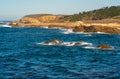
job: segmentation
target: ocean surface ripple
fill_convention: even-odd
[[[37,27],[5,27],[1,25],[0,26],[0,79],[120,79],[120,36],[119,34],[115,34],[95,33],[74,33],[70,31],[68,32],[64,29],[53,28],[53,29]],[[87,47],[84,45],[80,46],[76,46],[56,45],[47,45],[39,44],[45,41],[50,40],[53,39],[58,39],[66,42],[75,41],[84,41],[93,45],[91,47]],[[95,48],[99,43],[104,43],[109,44],[115,48],[112,50],[103,50]]]

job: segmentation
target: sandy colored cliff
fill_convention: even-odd
[[[17,20],[9,23],[11,24],[9,25],[16,26],[42,26],[55,27],[70,28],[72,28],[77,32],[81,31],[86,32],[95,32],[99,31],[100,32],[115,33],[120,33],[120,23],[119,23],[115,21],[114,20],[110,22],[108,21],[105,22],[104,20],[104,22],[100,21],[83,21],[85,22],[79,21],[73,22],[67,21],[61,22],[59,19],[63,17],[65,15],[60,15],[44,14],[36,14],[32,15],[27,15],[20,19],[21,20]],[[110,30],[108,32],[108,29],[112,29]],[[101,28],[103,29],[98,29]],[[82,30],[81,28],[82,26]],[[77,27],[79,28],[76,28]]]

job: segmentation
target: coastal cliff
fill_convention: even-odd
[[[96,10],[85,12],[77,14],[71,15],[61,15],[45,14],[37,14],[27,15],[23,17],[19,20],[13,21],[9,23],[9,25],[16,26],[29,26],[36,27],[34,26],[40,27],[40,26],[44,27],[42,26],[47,26],[51,28],[54,27],[58,27],[70,29],[69,28],[73,29],[73,31],[78,32],[98,32],[115,33],[120,33],[120,6],[113,6],[111,7],[107,7]]]
[[[81,21],[71,22],[67,21],[61,22],[60,19],[61,18],[65,15],[59,15],[45,14],[35,14],[33,15],[27,15],[22,18],[19,20],[14,21],[9,23],[10,25],[15,26],[42,26],[57,27],[69,28],[79,26],[81,26],[85,24]]]
[[[87,22],[89,21],[84,22],[86,21],[82,22],[84,21],[74,21],[76,22],[65,21],[61,22],[63,21],[60,21],[60,18],[64,17],[64,15],[60,15],[44,14],[36,14],[32,15],[27,15],[22,18],[19,20],[13,21],[9,23],[10,25],[15,26],[33,26],[31,27],[36,26],[38,27],[43,26],[47,26],[51,28],[54,27],[68,28],[66,29],[72,28],[74,32],[99,32],[114,33],[120,33],[120,23],[114,22],[112,22],[108,23],[110,22],[105,22],[105,23],[98,21],[100,22],[91,21]]]

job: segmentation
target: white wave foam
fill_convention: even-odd
[[[65,34],[69,34],[73,33],[78,34],[88,34],[88,36],[93,36],[90,34],[108,34],[110,33],[100,32],[75,32],[71,29],[66,29],[68,30],[65,30],[61,33]]]
[[[46,44],[43,42],[39,43],[36,44],[40,45],[56,45],[51,43]]]
[[[82,46],[83,45],[92,45],[92,43],[86,42],[82,41],[84,42],[80,42]]]
[[[65,42],[60,45],[69,46],[74,46],[75,44],[75,42]]]
[[[53,28],[49,28],[52,29],[63,29],[60,27],[51,27]]]
[[[47,44],[44,42],[38,43],[36,44],[47,45],[57,45],[70,46],[81,46],[88,45],[92,45],[92,43],[90,43],[81,41],[79,42],[63,42],[58,44],[52,43],[47,43]]]
[[[44,28],[48,29],[48,26],[43,26],[40,28]]]
[[[5,25],[1,25],[1,27],[11,27],[13,26]]]
[[[75,32],[73,33],[80,34],[90,34],[92,33],[84,32]]]
[[[69,34],[74,33],[72,29],[68,29],[63,32],[61,33],[65,34]]]
[[[86,34],[88,35],[84,35],[87,36],[92,36],[92,34]]]
[[[79,46],[88,45],[92,45],[92,43],[90,43],[81,41],[79,42],[64,42],[59,45],[70,46]]]
[[[94,34],[91,32],[75,32],[71,29],[66,29],[68,30],[65,30],[61,33],[66,34],[70,34],[72,33],[77,34]]]
[[[39,45],[41,44],[42,46],[43,42],[39,43],[35,43]]]
[[[89,49],[95,49],[96,47],[91,46],[93,45],[87,45],[89,46],[85,46],[82,48]]]
[[[94,32],[97,34],[108,34],[110,33],[100,32]]]

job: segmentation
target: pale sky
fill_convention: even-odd
[[[18,19],[23,16],[29,14],[44,14],[42,13],[51,14],[71,14],[78,13],[84,11],[92,10],[97,9],[104,7],[111,6],[115,6],[120,5],[120,0],[1,0],[0,3],[0,20],[13,20]]]

